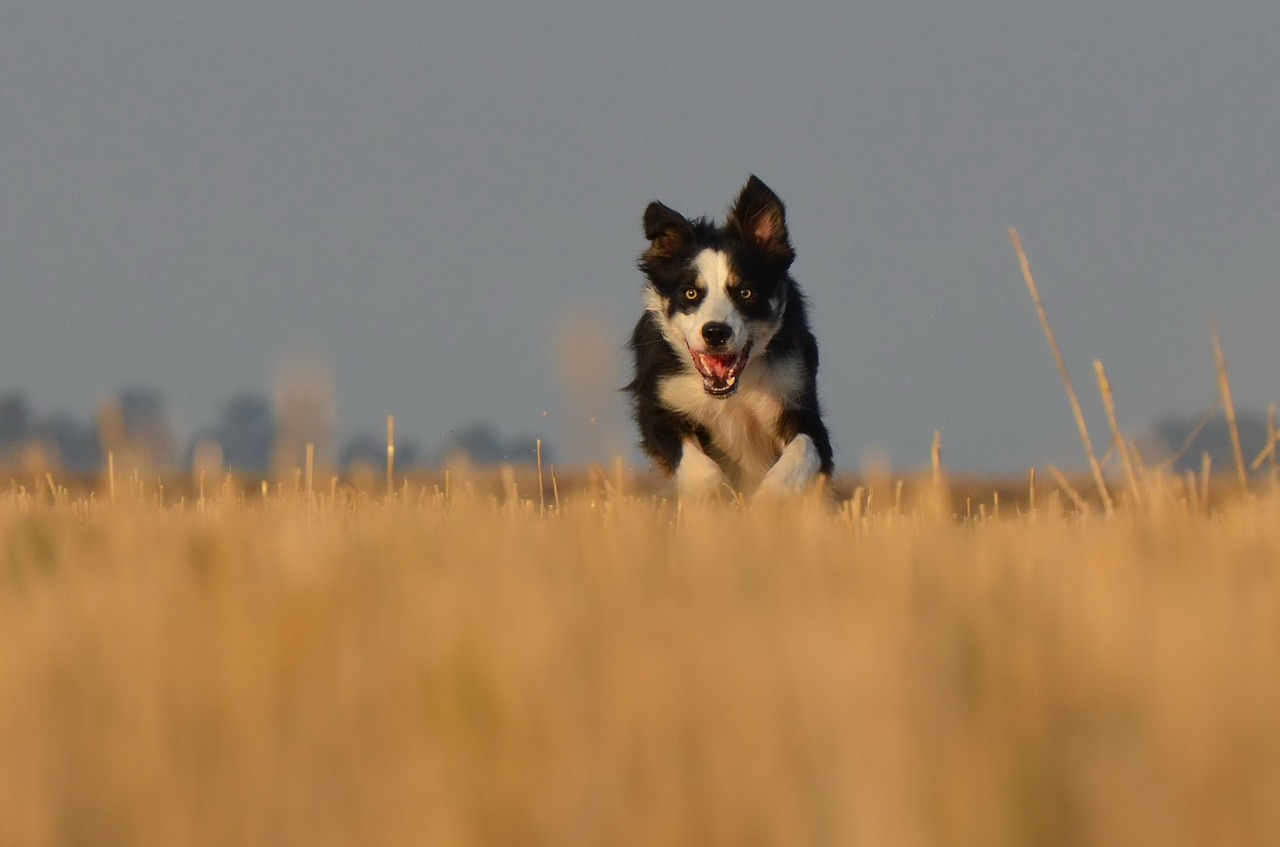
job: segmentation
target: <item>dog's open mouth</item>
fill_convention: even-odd
[[[716,397],[727,397],[736,392],[740,375],[748,360],[751,350],[749,342],[739,354],[722,354],[704,353],[690,349],[693,362],[703,379],[705,392]]]

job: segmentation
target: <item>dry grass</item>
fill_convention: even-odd
[[[1280,501],[1266,496],[1203,509],[1200,501],[1159,483],[1115,514],[1063,515],[1045,490],[1038,515],[968,503],[969,521],[930,491],[865,490],[842,508],[676,510],[654,502],[565,491],[562,510],[534,496],[506,506],[455,481],[448,501],[441,493],[241,495],[228,488],[186,505],[161,505],[135,481],[110,504],[46,485],[0,498],[0,845],[876,845],[1280,844]]]

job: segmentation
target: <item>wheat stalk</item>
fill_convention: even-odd
[[[394,494],[394,471],[395,439],[394,416],[388,414],[387,419],[386,454],[386,498],[389,502]]]
[[[1268,443],[1271,449],[1271,462],[1270,473],[1272,486],[1274,488],[1280,475],[1280,463],[1277,462],[1277,457],[1275,448],[1277,437],[1276,416],[1277,408],[1275,403],[1269,405],[1267,418],[1268,436]]]
[[[1051,464],[1047,466],[1050,473],[1058,484],[1061,489],[1066,492],[1079,512],[1083,513],[1087,512],[1087,506],[1084,500],[1076,491],[1061,471],[1055,466]]]
[[[1250,464],[1250,470],[1257,471],[1261,466],[1263,462],[1269,460],[1273,474],[1276,469],[1276,404],[1269,404],[1267,416],[1267,443]]]
[[[1204,508],[1207,512],[1209,504],[1210,482],[1212,467],[1212,460],[1209,451],[1202,451],[1201,489],[1201,500]]]
[[[545,500],[542,457],[542,441],[540,438],[536,440],[536,455],[538,482],[539,504],[539,511],[540,515],[545,514],[546,509],[545,504]]]
[[[1221,346],[1216,320],[1210,315],[1209,328],[1214,351],[1220,394],[1228,427],[1239,483],[1242,489],[1247,491],[1248,487],[1247,473],[1237,425],[1236,415],[1226,368],[1225,356]]]
[[[1120,429],[1115,409],[1113,392],[1105,368],[1100,360],[1094,360],[1094,367],[1100,393],[1113,438],[1114,449],[1118,452],[1125,470],[1135,504],[1141,504],[1141,491],[1126,441]]]
[[[1016,228],[1010,227],[1009,234],[1024,277],[1061,379],[1065,387],[1096,486],[1108,514],[1113,514],[1113,506],[1092,443],[1078,398],[1069,376],[1066,365],[1033,277]]]
[[[315,446],[313,442],[307,442],[305,452],[305,488],[307,492],[308,502],[310,505],[314,505],[314,470]]]

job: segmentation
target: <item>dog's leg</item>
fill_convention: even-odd
[[[678,494],[682,499],[704,499],[715,498],[729,490],[728,481],[719,465],[705,453],[695,438],[684,438],[681,456],[676,472],[676,486]]]
[[[764,498],[800,494],[817,478],[822,466],[822,459],[814,442],[807,434],[799,434],[786,445],[777,461],[765,476],[756,493],[756,498]]]

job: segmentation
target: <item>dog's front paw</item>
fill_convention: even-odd
[[[705,500],[714,499],[730,492],[731,488],[721,468],[715,461],[705,454],[696,441],[686,439],[679,465],[676,472],[676,485],[678,496],[686,500]]]
[[[809,436],[802,434],[793,439],[786,447],[777,461],[764,477],[754,496],[754,500],[764,500],[783,497],[792,497],[802,494],[817,480],[821,466],[821,460],[816,448]]]

